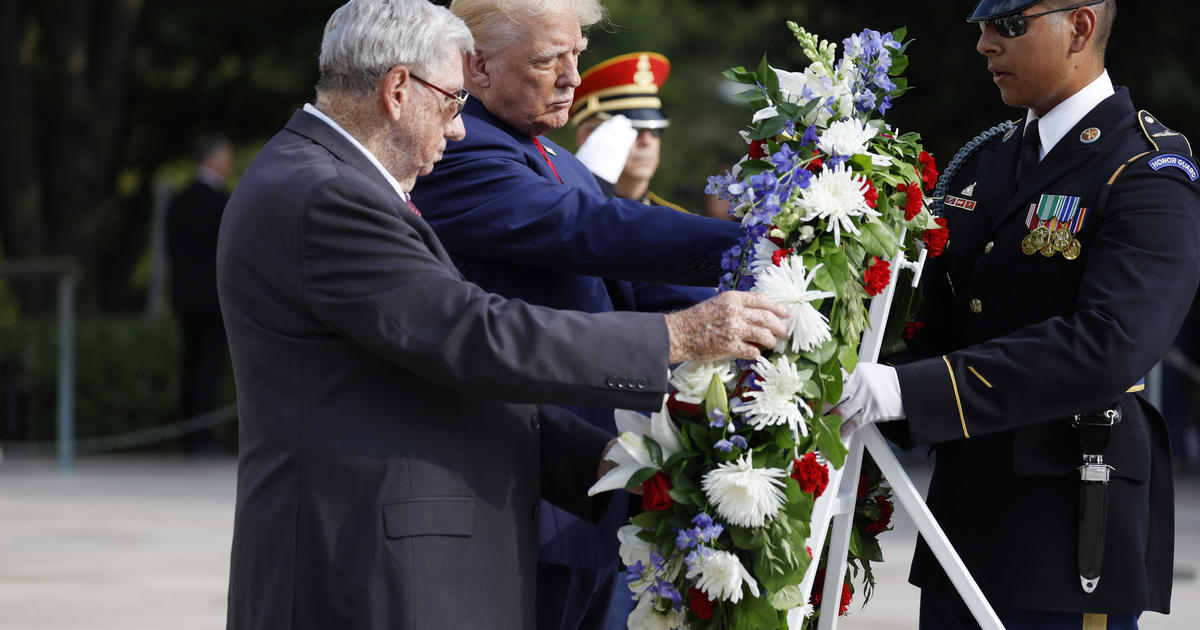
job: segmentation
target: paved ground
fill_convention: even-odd
[[[0,463],[0,630],[211,630],[223,628],[235,476],[233,459],[200,461],[138,458],[81,459],[73,476],[61,477],[49,460],[6,460]],[[880,567],[876,597],[865,610],[853,610],[840,626],[849,630],[882,630],[915,628],[918,591],[904,581],[916,534],[910,520],[897,511],[897,528],[883,538],[886,563]],[[1196,576],[1200,563],[1200,476],[1180,478],[1177,495],[1176,576],[1172,616],[1146,614],[1141,625],[1144,630],[1193,629],[1200,617],[1200,586]],[[918,486],[925,484],[926,471],[915,468],[913,475]]]

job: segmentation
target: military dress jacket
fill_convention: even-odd
[[[429,226],[413,212],[372,163],[332,127],[300,111],[258,154],[234,192],[222,220],[217,255],[217,283],[237,384],[240,444],[227,622],[229,630],[428,630],[436,628],[534,629],[539,494],[589,519],[599,519],[605,508],[586,495],[609,434],[559,409],[529,404],[537,401],[657,409],[666,390],[668,335],[663,316],[638,313],[586,314],[553,310],[499,297],[464,281]],[[642,385],[616,388],[617,381]]]
[[[467,279],[492,292],[545,306],[589,312],[677,310],[712,296],[719,277],[721,253],[733,246],[742,231],[738,225],[603,195],[589,170],[569,152],[544,137],[538,137],[546,155],[528,138],[488,111],[478,100],[470,100],[462,114],[467,137],[446,147],[443,158],[429,175],[418,178],[412,196]],[[617,492],[605,522],[595,527],[551,506],[543,506],[540,559],[554,564],[599,569],[612,565],[617,557],[616,529],[626,521],[627,493]],[[574,412],[606,430],[615,430],[611,409],[572,407]]]
[[[951,232],[946,252],[925,267],[923,324],[912,349],[924,358],[897,367],[907,421],[898,427],[912,444],[936,444],[936,462],[927,502],[992,605],[1007,608],[1103,613],[1169,609],[1173,556],[1172,479],[1165,423],[1139,393],[1144,376],[1166,352],[1185,317],[1200,278],[1200,190],[1186,140],[1134,108],[1125,88],[1118,88],[1054,146],[1032,172],[1015,181],[1023,126],[980,147],[953,179],[940,209]],[[1090,595],[1081,590],[1077,559],[1080,446],[1070,420],[1074,414],[1094,412],[1118,403],[1125,419],[1113,428],[1105,462],[1114,467],[1110,488],[1107,542],[1099,588]],[[1053,244],[1031,251],[1037,208],[1062,212],[1054,217],[1077,241],[1058,252]],[[920,544],[910,579],[923,588],[953,592],[924,543]],[[1099,199],[1111,179],[1105,204]]]

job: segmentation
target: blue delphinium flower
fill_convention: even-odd
[[[730,440],[732,445],[742,450],[746,449],[748,445],[744,437],[738,435],[734,435]]]
[[[713,524],[712,518],[706,513],[702,512],[692,518],[692,524],[699,528],[704,528],[711,527]]]
[[[818,143],[819,139],[816,125],[809,125],[805,131],[801,139],[801,143],[808,145],[814,145]]]
[[[733,443],[725,439],[721,439],[714,443],[713,446],[714,450],[720,451],[726,453],[731,453],[734,447]]]
[[[720,428],[726,425],[726,415],[718,408],[714,408],[709,411],[707,415],[709,420],[710,427],[715,428]]]
[[[633,565],[626,568],[626,573],[630,581],[637,581],[642,579],[646,569],[643,563],[639,560]]]
[[[674,604],[678,604],[682,599],[681,595],[675,586],[671,582],[660,581],[658,584],[658,595],[673,602]]]

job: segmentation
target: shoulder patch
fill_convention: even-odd
[[[1185,156],[1176,154],[1163,154],[1150,159],[1148,164],[1153,170],[1158,171],[1164,168],[1171,167],[1177,168],[1185,172],[1191,181],[1196,181],[1200,176],[1200,170],[1192,160]]]

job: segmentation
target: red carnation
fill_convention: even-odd
[[[872,208],[877,208],[878,193],[872,182],[868,179],[867,184],[868,188],[864,193],[864,197],[868,205]]]
[[[857,498],[860,499],[864,497],[872,488],[872,487],[868,485],[868,480],[866,476],[860,476],[859,485],[857,491]]]
[[[818,173],[823,167],[823,160],[818,157],[810,162],[805,168],[810,172],[814,174]],[[820,156],[820,150],[813,150],[813,156]]]
[[[674,501],[668,493],[672,486],[665,473],[659,472],[643,483],[642,508],[647,511],[661,511],[669,509],[674,505]]]
[[[926,230],[923,235],[923,239],[929,251],[929,258],[940,256],[944,251],[949,239],[949,232],[947,227],[947,220],[942,217],[938,217],[934,220],[939,227],[935,229]]]
[[[691,586],[689,600],[691,610],[701,619],[707,620],[711,618],[713,610],[713,601],[700,589]]]
[[[919,185],[915,184],[900,184],[896,186],[897,190],[906,194],[906,199],[904,208],[905,212],[904,216],[906,221],[911,220],[920,213],[923,205],[923,194]]]
[[[811,549],[811,547],[807,546],[806,545],[806,550],[808,554],[810,561],[813,559],[813,555]]]
[[[794,253],[794,248],[787,248],[785,249],[777,249],[772,255],[772,261],[775,266],[780,266],[784,258]]]
[[[890,265],[888,261],[873,257],[874,261],[872,265],[864,271],[864,286],[868,294],[872,296],[882,293],[888,285],[890,280]]]
[[[701,415],[700,405],[679,401],[676,396],[676,393],[672,393],[667,400],[667,405],[668,411],[672,417],[682,417],[699,418]]]
[[[892,516],[894,512],[894,508],[890,500],[885,495],[881,494],[874,498],[879,507],[880,511],[880,517],[876,520],[866,525],[865,532],[869,534],[877,535],[887,530]]]
[[[813,584],[813,593],[810,598],[810,602],[815,609],[819,609],[821,605],[823,593],[823,587],[825,579],[825,569],[821,568],[816,575]],[[848,581],[844,581],[841,596],[839,612],[839,616],[844,616],[848,610],[852,597],[851,587]]]
[[[920,331],[924,328],[925,324],[924,322],[914,320],[907,323],[901,334],[902,339],[912,341]]]
[[[749,159],[755,160],[767,158],[768,154],[766,150],[766,142],[762,140],[756,140],[751,142],[748,154]]]
[[[919,162],[920,166],[919,173],[927,190],[932,190],[936,185],[939,175],[933,156],[926,151],[922,150],[919,155]]]
[[[794,460],[791,477],[797,481],[803,491],[812,494],[819,498],[828,485],[829,478],[828,467],[818,462],[815,453],[809,451],[802,458]]]

